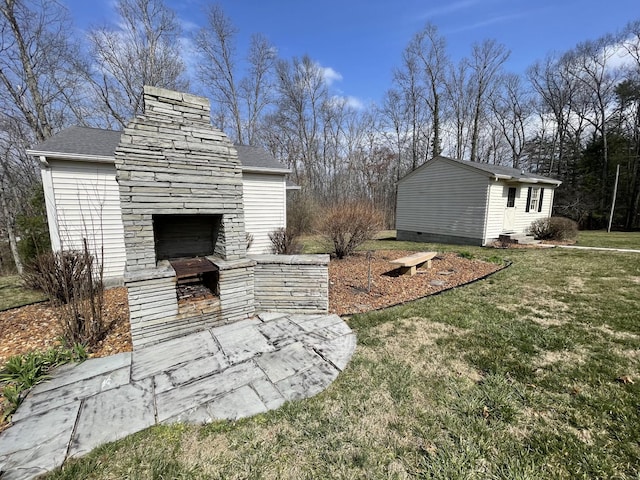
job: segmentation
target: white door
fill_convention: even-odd
[[[509,187],[508,189],[507,202],[504,214],[503,225],[503,232],[506,233],[513,232],[515,227],[515,214],[516,206],[515,208],[516,188],[514,187]]]

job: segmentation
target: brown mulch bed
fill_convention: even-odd
[[[23,354],[33,350],[42,351],[60,344],[61,330],[56,315],[56,310],[45,302],[0,312],[0,368],[11,355]],[[120,287],[105,291],[104,305],[105,311],[105,317],[109,327],[107,335],[90,354],[91,357],[102,357],[126,351],[132,351],[129,324],[129,315],[126,288]]]
[[[345,315],[379,309],[424,297],[445,289],[461,285],[499,270],[502,266],[497,264],[463,258],[454,253],[442,253],[433,259],[431,269],[420,268],[414,276],[397,274],[396,266],[388,261],[416,252],[389,250],[371,252],[371,291],[368,292],[369,259],[366,252],[359,252],[352,256],[341,260],[331,260],[329,267],[329,284],[330,313]],[[0,367],[12,355],[26,353],[32,350],[43,350],[59,344],[60,330],[54,310],[47,302],[0,312]],[[90,357],[101,357],[131,350],[126,288],[120,287],[107,290],[105,294],[105,317],[110,326],[108,333],[98,346],[90,352]]]
[[[396,266],[390,261],[416,252],[392,250],[380,250],[371,253],[370,263],[366,252],[360,252],[351,257],[340,260],[331,260],[329,267],[329,301],[330,312],[340,315],[347,315],[385,308],[427,296],[481,278],[502,268],[502,265],[476,260],[471,260],[461,257],[454,253],[443,253],[432,259],[432,268],[421,267],[414,276],[400,275]],[[368,292],[369,278],[369,262],[371,266],[371,290]]]
[[[379,309],[424,297],[480,278],[500,269],[502,265],[463,258],[453,253],[443,253],[434,258],[430,269],[418,269],[416,276],[399,275],[396,266],[388,261],[415,253],[414,251],[372,251],[370,255],[363,252],[341,260],[331,260],[329,267],[329,308],[331,313],[346,315]],[[10,356],[37,350],[42,351],[60,344],[60,332],[55,310],[47,302],[31,305],[0,312],[0,369]],[[105,291],[105,318],[110,326],[106,337],[90,353],[90,357],[102,357],[132,350],[126,289],[119,287]],[[0,432],[9,426],[8,422],[2,422],[3,400],[0,394]],[[371,290],[368,292],[369,270],[371,274]]]

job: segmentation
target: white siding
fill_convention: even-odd
[[[516,199],[517,212],[515,224],[515,231],[521,233],[525,233],[528,229],[533,221],[542,218],[547,218],[551,216],[551,212],[554,194],[554,189],[543,185],[524,185],[520,188],[521,192],[519,198]],[[544,188],[543,200],[542,201],[542,208],[541,212],[535,211],[526,212],[527,190],[529,186],[536,188]]]
[[[501,233],[504,233],[503,225],[509,187],[516,187],[515,210],[515,219],[513,231],[516,233],[526,233],[532,222],[540,218],[545,218],[550,217],[553,200],[554,189],[548,186],[527,184],[509,184],[500,181],[491,183],[489,198],[489,211],[485,241],[489,241],[497,239]],[[531,186],[534,188],[544,188],[542,208],[542,212],[534,211],[526,212],[528,188]]]
[[[286,227],[286,185],[284,176],[278,175],[243,173],[243,195],[245,226],[245,231],[253,235],[253,243],[248,253],[256,254],[271,253],[271,244],[268,234],[278,228]]]
[[[124,233],[121,215],[118,186],[115,177],[116,170],[113,164],[50,160],[51,170],[51,180],[55,205],[55,214],[59,235],[59,243],[54,238],[53,245],[61,245],[63,249],[81,249],[85,238],[97,259],[101,259],[100,246],[104,245],[104,278],[122,277],[125,264]],[[48,190],[47,195],[52,194]]]
[[[400,230],[478,239],[483,238],[487,200],[488,178],[480,173],[445,161],[434,160],[410,176],[402,180],[398,185],[396,221],[396,228]]]
[[[99,258],[99,245],[104,244],[104,278],[121,279],[124,272],[126,260],[118,186],[115,179],[116,171],[114,164],[79,161],[48,160],[51,168],[43,172],[48,212],[57,225],[59,238],[55,236],[55,228],[50,229],[54,248],[60,245],[65,249],[82,248],[82,239],[86,237],[92,250]],[[255,236],[250,252],[255,254],[270,253],[271,244],[267,234],[277,228],[286,226],[286,184],[284,175],[255,174],[245,173],[243,177],[243,197],[245,212],[245,230]]]

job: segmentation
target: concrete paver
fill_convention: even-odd
[[[221,419],[238,419],[277,408],[289,401],[310,397],[324,390],[346,366],[356,347],[355,335],[339,316],[333,315],[297,315],[269,312],[250,319],[200,332],[134,351],[99,359],[88,360],[79,365],[62,367],[55,372],[50,380],[35,387],[13,417],[14,424],[0,435],[0,475],[2,479],[29,479],[59,466],[68,458],[85,454],[101,444],[119,439],[155,424],[179,422],[201,423]]]

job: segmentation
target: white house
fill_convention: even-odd
[[[509,167],[457,160],[440,156],[434,158],[398,181],[397,189],[396,218],[397,239],[402,240],[480,245],[485,245],[497,239],[500,234],[525,234],[533,221],[551,216],[555,188],[561,185],[560,181]]]
[[[96,252],[104,251],[104,278],[112,282],[121,280],[125,265],[124,233],[120,205],[119,189],[117,184],[114,152],[120,141],[121,132],[117,131],[83,127],[70,127],[26,152],[40,160],[48,220],[52,246],[55,250],[81,248],[83,238],[88,240],[91,249]],[[254,238],[248,253],[270,253],[271,243],[267,235],[275,229],[286,226],[286,190],[298,188],[287,184],[286,175],[290,171],[263,149],[237,145],[236,149],[242,166],[245,231]]]

